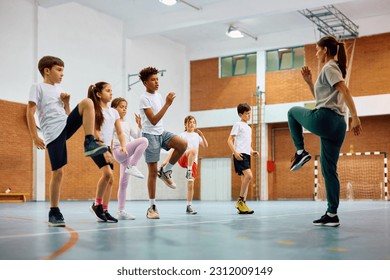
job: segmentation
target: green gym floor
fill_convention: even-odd
[[[323,215],[326,209],[326,202],[302,201],[247,201],[248,206],[256,212],[252,215],[237,215],[233,201],[220,202],[202,201],[194,201],[193,208],[198,211],[197,215],[185,215],[185,201],[156,201],[161,220],[148,220],[145,216],[148,205],[148,201],[127,201],[127,211],[135,215],[137,220],[127,221],[120,221],[116,224],[108,223],[97,223],[89,208],[92,201],[61,201],[60,206],[66,222],[66,228],[55,228],[47,226],[48,202],[0,203],[0,260],[148,260],[330,260],[390,260],[390,201],[341,201],[339,211],[340,227],[334,228],[312,226],[311,221]],[[117,202],[113,201],[110,205],[110,214],[115,214]]]

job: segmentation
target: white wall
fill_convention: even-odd
[[[127,88],[127,74],[138,73],[141,68],[152,65],[165,70],[164,77],[160,77],[160,92],[164,95],[170,91],[176,92],[177,96],[174,102],[164,119],[166,129],[175,133],[180,133],[183,129],[182,121],[189,110],[189,65],[187,61],[185,48],[168,40],[158,36],[134,40],[128,40],[124,37],[125,32],[123,22],[109,16],[75,3],[70,3],[47,8],[39,7],[36,0],[0,0],[0,40],[1,45],[0,58],[0,77],[1,99],[14,102],[27,103],[29,90],[32,83],[43,80],[37,69],[38,60],[45,55],[52,55],[60,57],[65,63],[64,78],[62,84],[63,88],[71,94],[71,106],[73,107],[87,96],[88,85],[101,81],[112,83],[114,97],[122,96],[128,99],[130,105],[128,113],[133,122],[133,113],[138,112],[139,95],[144,90],[142,84],[138,84],[128,93]],[[178,185],[178,190],[171,190],[158,181],[157,199],[185,199],[184,171],[175,166],[174,179]],[[128,197],[134,199],[148,199],[147,192],[146,180],[131,179]],[[38,199],[43,197],[44,187],[44,157],[38,156],[36,160],[37,172],[35,182],[38,188],[35,192]],[[140,162],[140,169],[147,175],[146,165],[143,157]]]
[[[87,96],[87,90],[89,85],[100,81],[106,81],[112,85],[114,96],[123,96],[123,81],[125,74],[123,59],[124,48],[123,43],[123,23],[118,20],[77,4],[71,3],[50,8],[39,8],[38,20],[38,58],[47,55],[52,55],[57,56],[64,60],[65,64],[64,76],[62,84],[63,88],[71,94],[71,107],[73,107]]]
[[[165,115],[163,120],[165,129],[177,134],[183,131],[184,125],[183,126],[184,117],[189,113],[189,90],[187,85],[189,84],[189,68],[185,52],[185,48],[159,36],[153,36],[149,37],[126,41],[126,68],[128,74],[138,74],[140,70],[146,67],[151,66],[155,67],[160,70],[166,70],[162,76],[159,75],[159,92],[165,97],[167,93],[172,91],[176,93],[176,97],[173,103]],[[159,179],[157,183],[157,199],[184,199],[186,194],[186,183],[184,170],[176,165],[173,171],[173,179],[179,187],[175,190],[168,189]],[[139,97],[146,90],[141,81],[132,86],[130,90],[125,93],[125,97],[128,101],[128,117],[131,122],[135,125],[133,118],[133,112],[139,113]],[[147,196],[147,191],[145,187],[146,182],[141,183],[139,179],[131,178],[128,197],[132,199],[145,199]],[[140,168],[144,174],[147,174],[147,167],[141,158]],[[138,76],[130,77],[130,84],[134,83],[139,80]],[[161,154],[161,160],[168,154],[163,151]]]
[[[0,43],[1,47],[0,56],[0,89],[1,87],[0,99],[25,103],[27,99],[29,88],[34,79],[34,72],[36,67],[35,48],[35,33],[34,29],[35,23],[35,8],[32,0],[20,0],[14,1],[0,0]]]

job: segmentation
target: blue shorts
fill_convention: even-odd
[[[144,153],[146,163],[151,163],[158,162],[160,159],[160,154],[161,148],[167,151],[170,150],[170,146],[169,148],[168,145],[172,138],[176,136],[176,135],[170,132],[166,131],[165,131],[160,135],[155,135],[146,133],[142,133],[142,136],[148,139],[149,143],[149,144]]]
[[[56,170],[62,167],[67,164],[67,150],[66,141],[81,127],[82,123],[82,116],[79,114],[78,105],[72,110],[67,119],[66,126],[58,137],[47,145],[47,149],[52,169],[52,171]]]
[[[251,156],[247,154],[243,154],[242,152],[241,157],[244,159],[240,161],[238,160],[233,156],[235,172],[239,175],[244,175],[243,172],[243,171],[251,168]]]

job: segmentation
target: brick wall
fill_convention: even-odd
[[[390,79],[386,78],[390,75],[390,48],[388,43],[390,40],[390,33],[387,33],[379,35],[357,38],[354,53],[352,57],[353,44],[353,40],[346,40],[345,44],[347,52],[349,64],[351,64],[350,73],[349,87],[353,96],[365,96],[381,94],[386,94],[390,92]],[[266,104],[274,104],[296,102],[308,100],[312,100],[313,98],[307,86],[304,82],[300,73],[300,69],[272,72],[266,72]],[[305,56],[305,64],[311,68],[313,80],[317,77],[320,67],[315,56],[316,50],[314,44],[304,46]]]
[[[28,193],[30,196],[26,199],[31,199],[32,195],[33,169],[33,162],[32,141],[28,130],[26,118],[26,105],[24,104],[17,103],[0,100],[0,110],[1,114],[0,123],[0,129],[1,133],[0,142],[0,153],[1,157],[0,164],[0,192],[4,192],[6,188],[11,187],[12,192],[17,192]]]
[[[255,77],[247,76],[218,79],[218,58],[191,62],[191,110],[205,110],[227,108],[232,108],[241,102],[247,102],[253,105],[253,101],[250,97],[255,88]],[[275,160],[275,171],[268,174],[269,199],[313,199],[313,161],[299,171],[293,173],[289,171],[291,158],[295,151],[286,123],[269,125],[268,141],[269,145],[268,156],[269,160]],[[353,96],[363,96],[390,93],[390,79],[386,79],[390,74],[390,50],[388,42],[390,38],[390,33],[358,38],[356,42],[349,85]],[[300,69],[266,73],[266,104],[275,104],[313,100],[311,93],[301,77]],[[362,136],[355,137],[348,131],[342,150],[348,153],[350,144],[354,145],[355,151],[381,151],[390,152],[390,132],[388,128],[390,124],[390,116],[369,117],[361,118],[364,131]],[[225,128],[213,128],[203,129],[207,134],[208,141],[215,144],[205,152],[200,152],[201,157],[223,157],[230,156],[230,152],[226,143],[231,127]],[[305,46],[305,64],[311,68],[314,79],[318,74],[320,67],[315,56],[315,44]],[[306,147],[313,154],[319,154],[319,138],[311,134],[305,134]],[[239,177],[232,172],[232,199],[236,197],[239,190]],[[353,40],[346,40],[347,55],[351,58]],[[241,95],[234,94],[246,88],[245,82],[251,87]],[[254,182],[252,182],[252,194],[254,194]],[[276,158],[272,159],[272,149]],[[258,168],[252,168],[252,171],[256,170],[260,173]],[[255,194],[250,196],[255,199]],[[273,133],[275,139],[271,139]]]
[[[256,75],[248,75],[232,77],[219,78],[219,58],[213,58],[204,60],[192,61],[190,69],[191,70],[190,79],[191,77],[190,85],[191,89],[190,100],[190,111],[196,111],[218,109],[231,108],[236,107],[237,104],[246,102],[250,105],[254,105],[254,100],[253,96],[256,91]]]
[[[289,169],[291,165],[290,159],[294,155],[295,151],[293,143],[290,136],[287,124],[275,124],[269,127],[269,155],[271,155],[271,149],[274,148],[275,171],[268,174],[269,199],[313,199],[314,177],[314,158],[301,169],[295,172],[290,172]],[[365,117],[361,119],[364,133],[359,136],[354,136],[352,132],[347,132],[345,140],[341,150],[342,154],[349,152],[350,145],[353,145],[355,152],[362,152],[385,151],[389,155],[390,147],[390,130],[386,128],[390,127],[390,115],[385,116]],[[319,154],[320,150],[320,141],[318,137],[310,133],[304,134],[305,140],[305,149],[309,151],[313,156]],[[271,139],[273,133],[274,140]],[[270,161],[273,158],[269,157]],[[270,144],[274,142],[273,146]]]

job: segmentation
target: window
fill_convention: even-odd
[[[256,59],[257,61],[256,53],[251,53],[249,54],[244,54],[226,57],[223,57],[220,59],[221,77],[227,77],[245,75],[252,74],[256,74]]]
[[[291,69],[300,68],[304,65],[304,47],[295,47],[293,48],[284,48],[276,50],[267,51],[267,72],[283,70]]]

